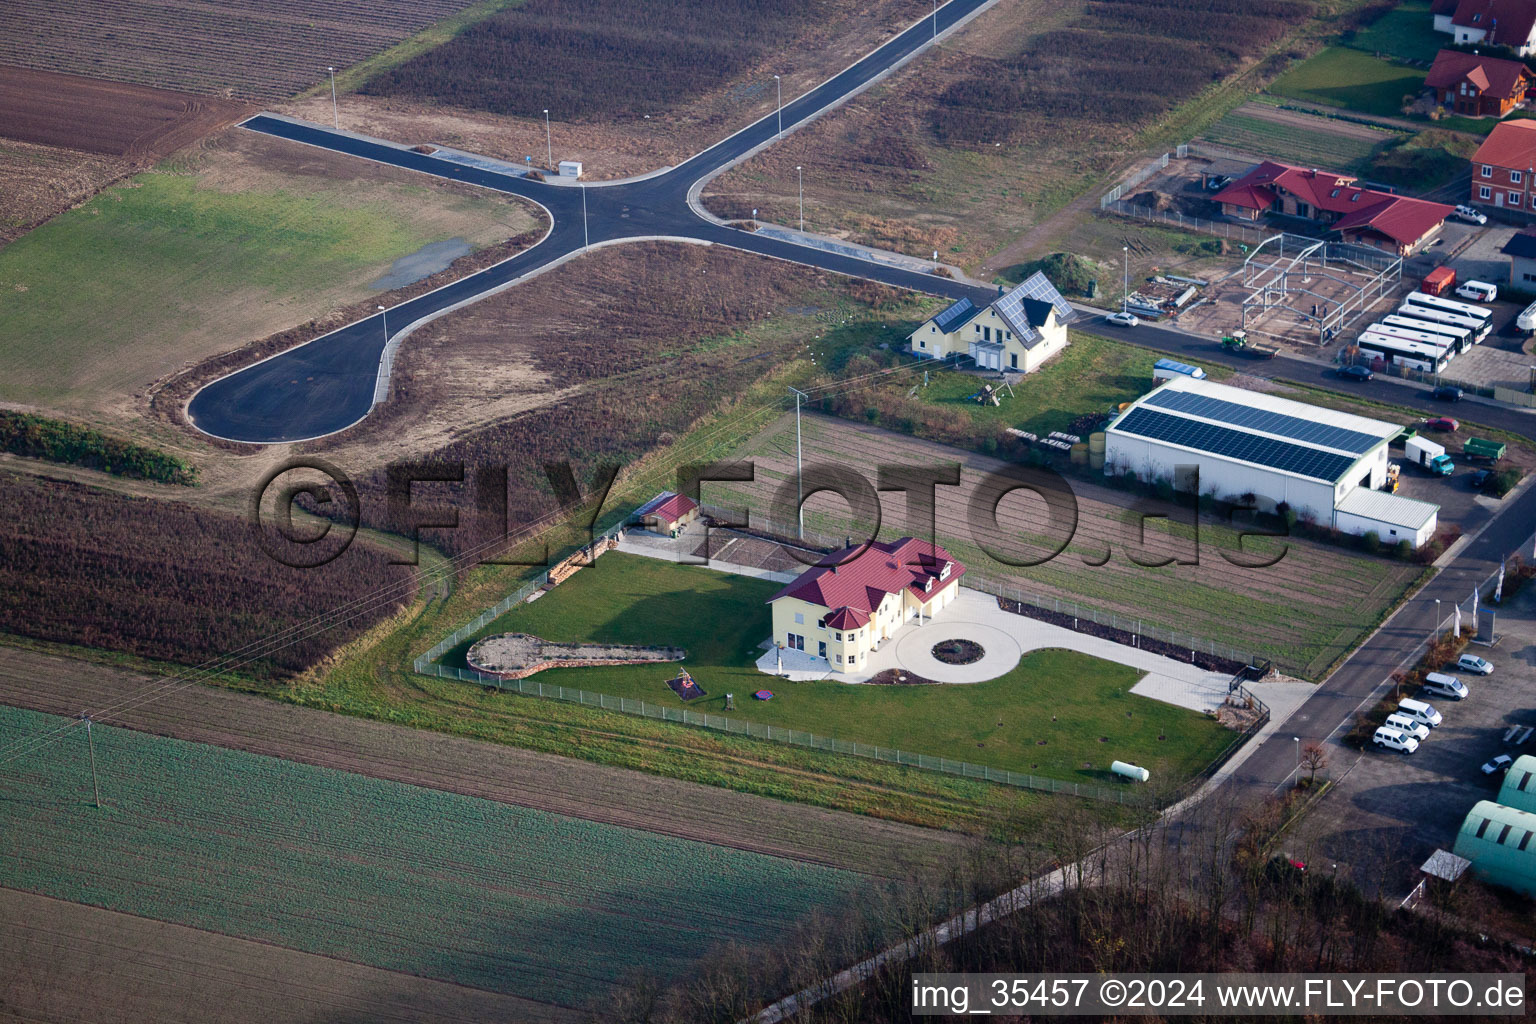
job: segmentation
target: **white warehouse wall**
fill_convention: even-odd
[[[1208,453],[1195,453],[1167,446],[1153,440],[1109,431],[1106,441],[1106,468],[1122,472],[1128,470],[1147,480],[1163,477],[1174,480],[1178,465],[1197,465],[1200,469],[1200,489],[1203,494],[1212,491],[1223,498],[1251,492],[1260,498],[1260,508],[1268,512],[1270,503],[1287,502],[1298,516],[1309,514],[1325,527],[1333,522],[1335,493],[1332,485],[1261,468]],[[1347,480],[1364,475],[1364,467],[1352,470]],[[1383,458],[1381,471],[1384,478],[1386,464]]]

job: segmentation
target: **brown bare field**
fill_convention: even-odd
[[[505,116],[410,100],[349,94],[342,97],[339,114],[343,128],[402,142],[442,144],[520,162],[529,154],[541,165],[546,151],[545,126],[539,108],[552,107],[554,160],[581,160],[587,177],[600,180],[623,177],[673,165],[775,109],[774,73],[781,75],[785,102],[837,73],[922,16],[929,6],[920,0],[874,0],[868,3],[830,0],[802,34],[709,91],[669,109],[568,119],[553,102]],[[282,112],[317,122],[331,123],[330,94],[318,91],[275,108]]]
[[[266,1024],[275,1020],[444,1023],[466,1021],[514,1020],[531,1024],[575,1024],[586,1017],[573,1011],[504,994],[369,967],[342,960],[9,889],[0,889],[0,955],[7,967],[0,975],[0,1021],[155,1021],[161,1024]]]
[[[160,159],[254,113],[256,108],[237,102],[21,68],[0,66],[0,136],[19,141],[118,157],[140,164]]]
[[[0,14],[0,64],[60,71],[124,82],[184,90],[206,95],[268,100],[290,95],[324,77],[328,63],[341,68],[376,53],[468,5],[466,0],[344,0],[340,3],[321,3],[311,0],[274,5],[239,3],[218,5],[177,2],[154,4],[119,4],[106,0],[60,5],[41,0],[9,0]]]
[[[205,743],[657,833],[885,877],[902,877],[909,867],[930,866],[958,853],[965,841],[959,836],[854,814],[818,808],[511,747],[316,710],[201,685],[188,685],[124,714],[104,714],[99,720],[149,733]],[[153,677],[16,648],[0,648],[0,703],[59,714],[77,715],[82,707],[103,708],[159,682]]]
[[[1232,528],[1203,517],[1196,551],[1189,526],[1170,528],[1153,519],[1139,537],[1136,497],[1075,475],[1067,480],[1077,501],[1077,527],[1061,553],[1035,567],[1016,567],[985,554],[968,521],[966,500],[982,474],[1005,468],[1003,461],[861,424],[813,414],[805,417],[804,461],[861,470],[877,464],[962,465],[961,486],[938,489],[938,538],[979,577],[1022,589],[1024,601],[1077,602],[1116,616],[1131,630],[1138,622],[1250,650],[1289,671],[1315,679],[1371,631],[1425,571],[1422,566],[1294,538],[1281,542],[1250,538],[1238,552]],[[756,461],[756,482],[718,486],[720,495],[752,509],[754,518],[768,516],[774,488],[794,476],[796,438],[793,416],[785,416],[736,453]],[[1040,497],[1020,490],[1004,498],[997,511],[998,531],[980,540],[1026,559],[1043,559],[1063,541]],[[848,528],[848,507],[841,499],[824,493],[806,502],[806,527],[841,537]],[[886,497],[882,533],[893,537],[907,530],[900,498]],[[1168,558],[1197,562],[1153,568],[1135,563],[1131,556],[1145,562]],[[1273,559],[1275,564],[1260,568],[1243,567]]]
[[[0,244],[10,241],[61,212],[87,200],[109,185],[131,172],[133,166],[124,160],[61,148],[0,140]]]

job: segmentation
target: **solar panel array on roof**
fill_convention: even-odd
[[[976,308],[969,298],[962,298],[953,303],[934,318],[935,325],[943,333],[948,334],[952,332],[954,326],[961,324]]]
[[[1355,458],[1148,409],[1138,407],[1131,410],[1114,426],[1116,430],[1260,465],[1330,483],[1334,482],[1355,463]]]
[[[1010,293],[1010,297],[1030,298],[1048,302],[1054,307],[1058,319],[1064,321],[1074,316],[1074,311],[1071,305],[1061,294],[1043,272],[1038,271]]]
[[[998,315],[1007,323],[1026,345],[1038,338],[1039,333],[1031,322],[1026,307],[1026,299],[1049,304],[1053,309],[1059,322],[1065,323],[1073,318],[1074,312],[1071,306],[1042,272],[1038,271],[1022,283],[998,299],[993,306]]]
[[[1378,445],[1382,437],[1320,423],[1281,413],[1255,408],[1193,392],[1160,390],[1147,397],[1146,403],[1240,426],[1361,455]]]

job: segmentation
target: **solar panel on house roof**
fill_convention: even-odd
[[[1049,303],[1054,307],[1058,320],[1064,322],[1072,318],[1074,312],[1071,306],[1043,273],[1038,271],[1019,286],[1000,298],[994,305],[999,315],[1022,328],[1030,322],[1023,309],[1023,299],[1033,299]]]
[[[946,334],[951,333],[952,325],[960,323],[976,308],[969,298],[962,298],[953,303],[934,318],[935,324],[941,332]]]
[[[1146,403],[1248,428],[1361,455],[1378,445],[1382,437],[1321,423],[1269,410],[1259,409],[1197,393],[1182,391],[1158,391],[1147,397]]]
[[[1129,411],[1113,428],[1117,430],[1323,481],[1333,483],[1355,463],[1355,458],[1161,412],[1138,406]]]

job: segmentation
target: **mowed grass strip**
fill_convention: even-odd
[[[1205,766],[1234,736],[1205,716],[1129,693],[1143,673],[1136,669],[1063,649],[1028,652],[1017,668],[997,679],[977,684],[901,686],[864,685],[838,681],[790,682],[759,672],[754,665],[772,628],[767,602],[780,588],[780,584],[623,553],[610,553],[533,603],[522,605],[490,624],[480,635],[517,631],[557,641],[677,645],[688,651],[684,665],[708,695],[684,704],[665,683],[677,670],[677,664],[549,670],[535,677],[543,682],[814,733],[825,736],[1074,781],[1108,782],[1110,761],[1117,758],[1145,765],[1164,778],[1181,779]],[[444,658],[448,664],[461,664],[468,642]],[[759,688],[775,692],[767,702],[751,698]],[[725,711],[726,693],[735,694],[735,709]]]
[[[1425,73],[1380,59],[1358,50],[1340,47],[1327,47],[1310,59],[1283,74],[1270,85],[1268,91],[1274,95],[1380,116],[1400,116],[1404,96],[1417,94],[1423,87]]]
[[[720,943],[780,940],[804,915],[861,897],[873,883],[861,875],[219,748],[104,727],[94,732],[104,808],[94,808],[83,731],[76,729],[11,766],[0,784],[0,834],[19,838],[0,860],[0,885],[367,964],[572,1007],[605,997],[631,971],[663,979],[677,977]],[[66,719],[12,708],[0,708],[0,736],[26,737],[57,729]]]
[[[1399,137],[1383,132],[1379,142],[1373,143],[1361,138],[1330,131],[1326,119],[1316,117],[1314,125],[1283,124],[1233,111],[1207,130],[1206,137],[1213,142],[1278,161],[1347,171],[1358,167],[1370,158],[1379,146]]]

